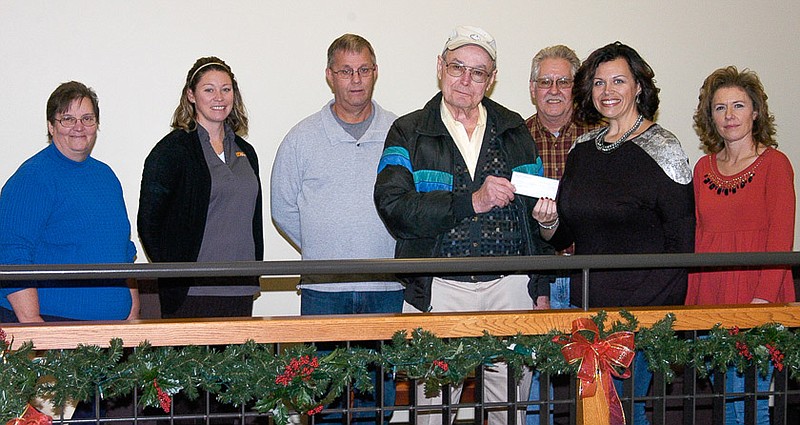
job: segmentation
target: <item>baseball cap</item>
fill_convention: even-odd
[[[476,45],[484,49],[488,53],[492,60],[496,60],[496,43],[494,38],[487,32],[480,28],[472,26],[457,26],[452,32],[445,45],[445,50],[453,50],[468,44]]]

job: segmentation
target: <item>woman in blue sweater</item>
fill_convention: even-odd
[[[0,265],[129,263],[134,261],[136,250],[130,238],[130,226],[119,181],[109,166],[89,156],[96,142],[99,119],[99,107],[96,93],[81,83],[72,81],[60,85],[48,99],[46,111],[49,145],[23,163],[5,184],[0,195]],[[137,290],[123,279],[98,279],[94,280],[63,280],[5,281],[0,289],[0,321],[6,323],[75,320],[118,320],[139,318],[139,302]]]

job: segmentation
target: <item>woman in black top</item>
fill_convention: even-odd
[[[257,156],[253,147],[241,138],[247,134],[248,120],[238,85],[230,68],[218,57],[199,58],[188,72],[180,102],[173,116],[172,131],[155,146],[145,161],[138,214],[138,230],[144,249],[152,262],[226,262],[263,260],[263,242],[261,194]],[[202,317],[251,316],[254,296],[259,292],[258,277],[217,277],[213,278],[180,278],[158,279],[162,317]]]

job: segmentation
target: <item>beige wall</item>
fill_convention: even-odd
[[[122,182],[131,219],[134,224],[142,163],[149,150],[169,129],[169,122],[189,67],[197,57],[216,54],[228,62],[236,73],[251,119],[250,141],[259,152],[263,186],[268,187],[273,156],[282,137],[300,119],[318,110],[332,95],[324,80],[325,52],[330,42],[341,33],[356,32],[371,40],[376,50],[380,71],[375,97],[385,107],[401,115],[420,107],[436,92],[435,59],[452,27],[462,24],[482,26],[497,38],[499,75],[492,98],[526,117],[535,112],[528,94],[529,59],[539,48],[556,43],[569,44],[584,58],[596,47],[618,40],[635,47],[654,69],[661,92],[660,124],[678,135],[693,164],[701,156],[691,119],[701,82],[713,69],[730,64],[757,70],[765,85],[777,123],[780,146],[797,166],[800,162],[800,148],[793,138],[800,130],[793,107],[800,96],[800,55],[799,38],[800,3],[792,1],[773,2],[676,0],[672,1],[381,1],[366,2],[282,1],[83,1],[61,2],[0,0],[0,76],[4,81],[0,106],[3,153],[0,157],[0,182],[5,182],[22,161],[45,146],[44,102],[60,82],[76,79],[95,88],[101,100],[102,126],[94,156],[112,166]],[[262,296],[257,305],[260,314],[294,314],[297,310],[297,297],[290,291]],[[265,199],[267,260],[300,258],[269,224],[268,195]]]

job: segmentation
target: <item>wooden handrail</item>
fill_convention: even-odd
[[[441,337],[478,337],[485,331],[497,336],[507,336],[519,334],[543,334],[555,329],[568,332],[574,319],[595,314],[599,309],[587,311],[577,310],[518,311],[510,312],[393,314],[344,316],[311,316],[199,319],[143,320],[128,322],[73,322],[0,325],[10,338],[14,338],[15,345],[32,340],[36,349],[70,349],[82,344],[106,347],[112,338],[121,338],[126,346],[135,346],[144,341],[156,346],[172,346],[238,344],[250,340],[260,343],[282,343],[375,340],[389,340],[396,331],[423,328]],[[744,329],[775,321],[789,327],[800,327],[800,303],[784,304],[755,304],[735,306],[685,306],[629,309],[637,318],[642,326],[648,327],[669,313],[675,313],[675,330],[698,330],[709,329],[718,323],[728,327],[737,326]],[[610,321],[619,318],[617,310],[607,309]]]

